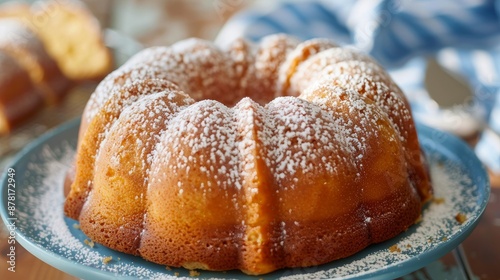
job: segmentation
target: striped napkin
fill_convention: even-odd
[[[415,117],[418,121],[440,128],[444,125],[451,130],[460,134],[453,126],[463,128],[468,121],[481,127],[481,137],[475,148],[478,157],[494,172],[500,172],[500,90],[500,0],[363,0],[350,1],[332,0],[316,0],[312,1],[282,1],[264,9],[250,9],[237,14],[226,23],[217,36],[216,43],[223,45],[241,36],[253,41],[257,41],[264,36],[275,33],[287,33],[304,40],[317,37],[331,37],[341,45],[352,47],[369,54],[385,67],[407,95],[412,106]],[[461,118],[455,112],[454,119],[446,119],[450,112],[440,107],[430,96],[425,86],[425,73],[429,58],[435,59],[444,69],[466,81],[473,92],[472,98],[457,111],[467,114]]]

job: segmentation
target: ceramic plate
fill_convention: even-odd
[[[461,141],[451,135],[420,125],[418,130],[422,145],[428,157],[436,199],[427,205],[423,212],[423,220],[399,236],[386,242],[371,246],[349,258],[314,267],[280,270],[264,276],[252,277],[237,271],[217,272],[199,271],[195,272],[177,268],[170,268],[148,262],[140,258],[120,253],[96,244],[92,247],[87,238],[78,228],[76,221],[64,217],[62,207],[64,200],[62,187],[65,173],[73,157],[78,133],[79,120],[73,120],[46,134],[26,147],[16,158],[1,178],[0,211],[3,221],[12,225],[17,242],[43,261],[63,271],[83,279],[138,278],[156,278],[185,277],[199,273],[198,278],[226,278],[271,279],[328,278],[361,279],[394,278],[408,274],[436,260],[455,248],[469,235],[476,225],[486,206],[489,195],[489,182],[485,171],[473,152]],[[457,222],[457,214],[466,219],[463,223]]]

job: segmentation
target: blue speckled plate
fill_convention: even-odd
[[[135,278],[168,278],[174,276],[189,277],[189,271],[178,268],[168,269],[164,266],[153,264],[140,258],[116,252],[97,244],[92,248],[83,241],[87,238],[75,225],[76,221],[64,217],[62,210],[64,198],[62,188],[65,172],[71,162],[77,140],[79,120],[74,120],[46,134],[26,147],[16,158],[1,179],[0,212],[4,223],[15,222],[16,228],[15,233],[17,241],[34,255],[49,264],[74,276],[86,279]],[[330,278],[341,277],[349,279],[379,279],[394,278],[408,274],[436,260],[456,247],[469,235],[476,225],[486,206],[489,195],[489,184],[487,175],[481,164],[474,154],[463,142],[448,134],[420,125],[418,130],[422,145],[429,159],[436,198],[442,198],[431,203],[424,209],[422,222],[414,226],[399,236],[384,243],[373,245],[351,257],[323,265],[309,268],[283,269],[267,275],[256,277],[248,276],[238,271],[218,272],[199,271],[199,278],[265,278]],[[459,213],[465,215],[466,221],[461,224],[454,217]],[[10,212],[8,207],[9,197],[15,204],[15,210]],[[103,263],[104,257],[113,257],[108,263]],[[15,189],[9,183],[9,177],[11,184],[15,180]]]

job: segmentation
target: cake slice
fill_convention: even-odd
[[[71,84],[70,80],[63,75],[55,60],[51,58],[45,50],[44,46],[35,33],[25,26],[20,21],[13,19],[0,19],[0,34],[4,34],[0,38],[0,52],[3,52],[14,58],[21,67],[25,69],[32,83],[38,90],[46,104],[51,105],[57,104],[65,95]],[[11,71],[7,69],[3,71]]]
[[[69,0],[38,1],[31,6],[23,3],[15,2],[10,2],[0,6],[0,18],[11,17],[19,19],[28,27],[39,36],[45,47],[48,54],[54,58],[65,76],[74,81],[100,79],[111,71],[113,63],[111,53],[105,45],[99,23],[83,3]]]

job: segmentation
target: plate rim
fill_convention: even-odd
[[[478,164],[477,168],[481,173],[473,179],[474,183],[479,183],[475,180],[482,180],[484,192],[482,192],[477,215],[473,221],[469,223],[465,229],[461,229],[462,232],[445,242],[437,244],[433,249],[419,254],[419,259],[427,260],[418,264],[411,264],[412,257],[395,264],[391,264],[375,271],[369,271],[342,278],[345,279],[360,279],[368,277],[372,279],[386,279],[388,276],[392,278],[402,276],[417,270],[435,261],[454,249],[468,237],[476,227],[484,213],[490,194],[490,182],[484,166],[479,160],[470,147],[461,139],[449,133],[435,129],[424,124],[416,122],[416,125],[419,136],[420,145],[423,146],[423,139],[434,142],[430,137],[426,137],[422,138],[421,134],[432,134],[451,143],[464,151],[460,157],[467,157],[474,164]],[[16,240],[28,251],[42,261],[60,270],[72,275],[82,278],[89,278],[109,279],[109,277],[132,277],[129,275],[118,275],[112,272],[103,270],[73,261],[31,241],[15,227]],[[36,149],[65,131],[78,128],[81,121],[81,117],[77,117],[58,126],[48,131],[28,144],[12,159],[7,164],[3,173],[0,177],[0,215],[6,226],[8,219],[7,208],[4,204],[7,194],[5,190],[7,185],[8,173],[9,168],[14,168],[21,161],[32,153]],[[266,274],[255,277],[261,278],[265,278]],[[248,279],[254,276],[246,275]]]

